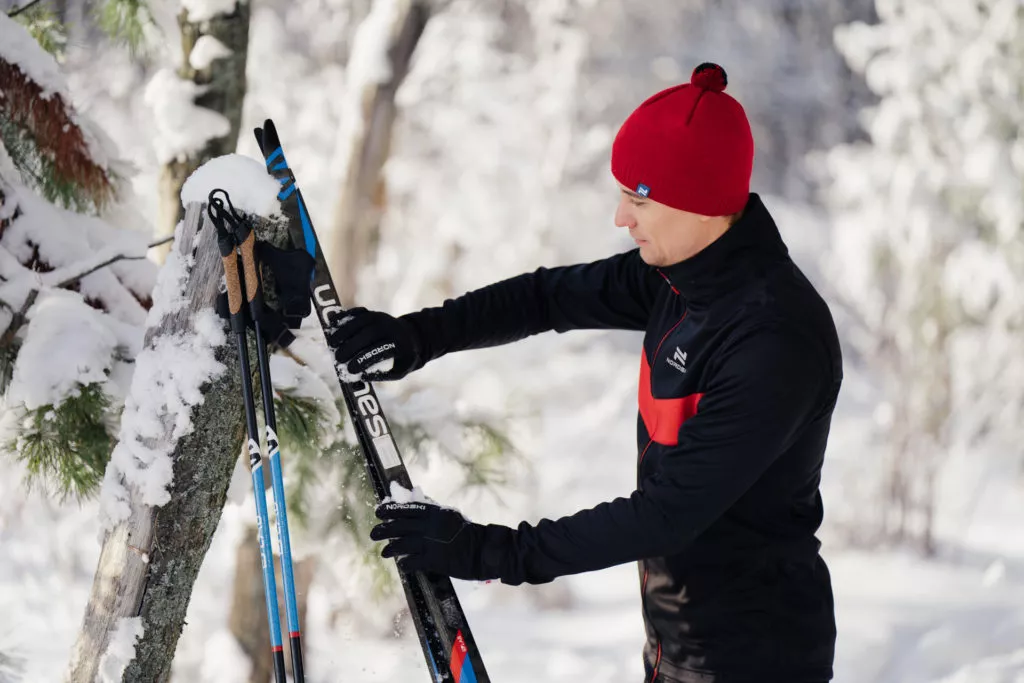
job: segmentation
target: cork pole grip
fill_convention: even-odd
[[[240,313],[243,301],[239,277],[237,255],[233,252],[222,257],[225,272],[230,315],[234,316]]]
[[[246,290],[246,300],[251,303],[256,296],[259,289],[259,283],[254,252],[255,238],[255,232],[251,230],[239,247],[241,252]]]

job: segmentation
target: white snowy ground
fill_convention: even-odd
[[[840,630],[835,680],[844,683],[1021,683],[1024,679],[1024,485],[1019,478],[992,475],[969,522],[949,523],[940,559],[926,561],[906,552],[862,552],[840,548],[825,529],[826,556],[834,576]],[[500,683],[584,681],[599,683],[641,680],[640,650],[642,635],[635,568],[626,566],[533,588],[459,583],[458,587],[493,680]],[[24,495],[19,484],[20,473],[6,457],[0,460],[0,652],[21,654],[25,666],[22,677],[6,677],[0,664],[0,681],[51,682],[60,680],[79,622],[97,555],[97,512],[94,504],[59,506],[36,495]],[[584,406],[572,401],[538,418],[534,439],[536,493],[527,505],[513,495],[510,500],[529,517],[559,515],[628,491],[633,480],[632,363],[623,362],[622,340],[580,344],[577,362],[547,371],[554,390],[592,398]],[[251,513],[247,505],[228,508],[197,586],[175,664],[175,681],[241,682],[225,630],[236,532]],[[314,585],[307,634],[309,682],[429,681],[417,643],[409,635],[397,640],[368,637],[352,623],[330,631]],[[862,456],[862,425],[854,408],[846,405],[836,424],[824,485],[826,505],[839,506],[851,467]],[[450,371],[465,362],[478,368],[505,353],[528,366],[532,342],[503,350],[468,354],[437,371]],[[479,509],[467,504],[467,512],[476,519],[514,523],[520,516],[510,510]],[[595,362],[611,369],[599,385],[582,370]]]

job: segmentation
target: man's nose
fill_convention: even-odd
[[[614,220],[617,227],[630,228],[635,227],[635,218],[629,210],[628,206],[625,199],[621,200],[616,209]]]

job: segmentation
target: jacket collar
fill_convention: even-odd
[[[757,194],[751,193],[741,218],[713,243],[690,258],[675,264],[659,268],[660,272],[679,293],[691,304],[708,303],[748,282],[759,274],[765,265],[787,258],[788,252],[775,223]]]

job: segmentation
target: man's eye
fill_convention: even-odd
[[[631,198],[630,203],[635,206],[641,206],[645,204],[645,202],[632,199]]]

